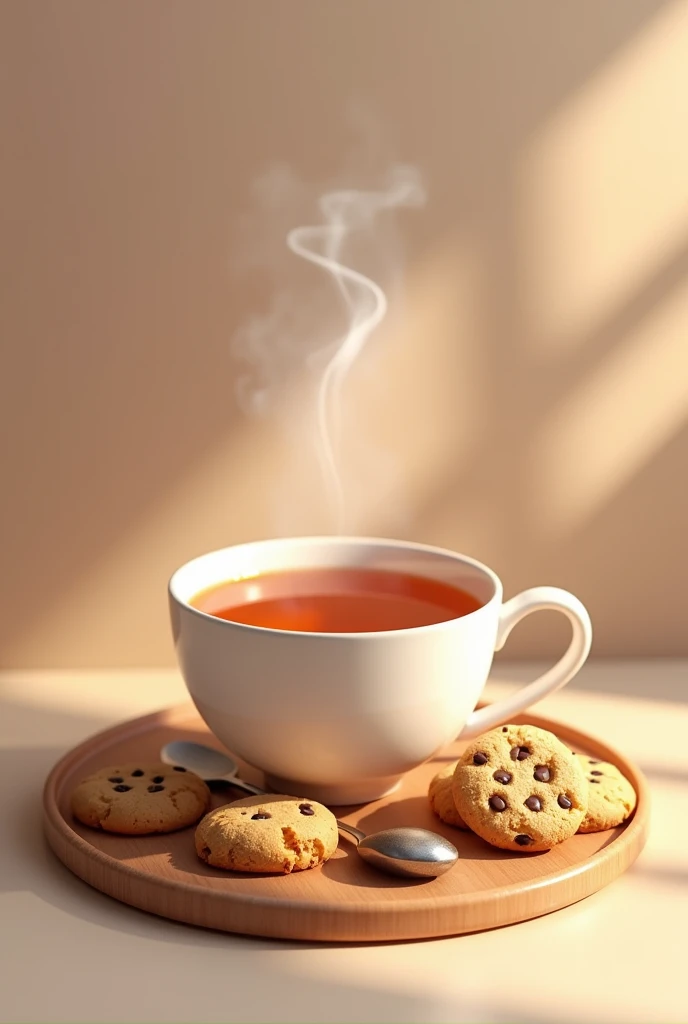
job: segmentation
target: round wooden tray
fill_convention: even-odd
[[[69,869],[92,886],[122,902],[165,917],[213,929],[271,937],[320,941],[394,941],[454,935],[520,922],[567,906],[602,888],[629,867],[643,847],[648,830],[649,798],[646,782],[635,765],[597,739],[530,712],[520,719],[553,731],[573,749],[616,764],[632,782],[639,796],[634,817],[623,826],[601,833],[576,836],[547,853],[512,853],[492,848],[476,836],[444,825],[430,811],[426,796],[429,779],[447,762],[457,757],[461,747],[458,743],[405,777],[401,788],[385,799],[356,808],[338,808],[338,816],[369,832],[397,825],[414,825],[437,831],[450,838],[461,854],[458,864],[444,876],[427,882],[386,876],[364,863],[344,836],[334,857],[319,869],[282,876],[263,876],[225,872],[205,866],[194,853],[193,828],[174,833],[147,837],[122,837],[84,827],[70,815],[69,794],[81,777],[102,766],[122,761],[156,759],[163,744],[174,738],[186,738],[221,747],[190,703],[115,726],[87,740],[63,757],[51,772],[44,790],[44,825],[51,848]],[[243,795],[227,788],[213,797],[215,807]],[[254,770],[242,765],[242,777],[259,785],[262,779]]]

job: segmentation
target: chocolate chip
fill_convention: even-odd
[[[600,784],[598,779],[592,779],[593,778],[589,779],[589,783]]]
[[[118,776],[117,776],[107,779],[112,783],[121,783],[123,782],[123,778]]]
[[[269,819],[272,816],[266,812],[260,812],[253,815],[251,820]]]
[[[164,790],[164,786],[160,785],[152,785],[148,787],[148,792],[152,793],[159,792]]]
[[[508,726],[507,728],[506,726],[502,728],[502,732],[507,732],[508,730]]]
[[[520,846],[526,846],[531,844],[535,841],[529,835],[523,834],[518,834],[515,838],[514,842]]]
[[[136,769],[130,774],[134,777],[139,777],[145,775],[144,771],[140,769]]]
[[[501,812],[507,809],[507,804],[505,800],[500,796],[495,794],[490,797],[488,802],[491,809],[497,812]]]
[[[497,781],[505,785],[507,785],[512,779],[512,775],[506,771],[502,770],[498,770],[493,774],[493,778]]]
[[[601,762],[602,761],[591,759],[589,759],[589,764],[600,764]]]
[[[299,806],[300,813],[306,816],[311,816],[315,814],[314,810],[310,804],[301,803]]]
[[[533,776],[535,780],[542,782],[546,782],[550,781],[551,775],[550,770],[547,766],[543,765],[538,765],[535,770]]]
[[[532,811],[536,812],[540,812],[542,808],[540,799],[536,795],[532,795],[523,802],[525,806]]]
[[[557,801],[559,806],[564,809],[570,809],[572,805],[572,802],[570,798],[564,794],[560,794]]]
[[[179,766],[174,766],[173,770],[180,772],[186,772],[187,770],[186,768]]]
[[[152,779],[153,783],[158,784],[163,782],[165,777],[161,776],[156,776]]]
[[[473,757],[473,764],[480,766],[485,765],[488,761],[488,757],[486,753],[482,752],[476,752]]]
[[[597,770],[593,770],[590,774],[596,776],[603,776],[603,774],[601,771]]]
[[[126,792],[133,788],[127,785],[116,785],[113,787],[116,792]]]
[[[511,749],[510,755],[512,760],[517,761],[522,761],[526,759],[530,754],[530,749],[524,746],[517,746]]]

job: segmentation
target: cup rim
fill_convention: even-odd
[[[333,640],[353,639],[366,640],[423,634],[440,629],[458,621],[469,620],[497,602],[501,603],[502,583],[496,573],[481,561],[466,555],[443,547],[416,542],[365,536],[333,535],[298,536],[267,538],[230,545],[203,553],[188,560],[175,570],[168,581],[168,595],[179,605],[187,611],[222,628],[232,628],[251,633],[298,638],[306,637]],[[196,562],[236,549],[277,547],[295,543],[322,546],[334,544],[349,546],[372,545],[431,554],[470,566],[485,576],[492,584],[493,592],[490,598],[473,611],[454,618],[426,625],[392,630],[363,632],[334,632],[285,630],[236,622],[219,618],[194,606],[180,596],[176,589],[181,574]]]

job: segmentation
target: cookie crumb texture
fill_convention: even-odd
[[[453,775],[457,762],[451,762],[433,777],[429,785],[428,797],[431,808],[436,815],[445,823],[464,830],[468,830],[468,826],[457,810],[453,795],[452,784]]]
[[[211,866],[227,870],[262,873],[289,873],[319,866],[330,858],[337,848],[339,836],[335,817],[327,808],[315,801],[287,796],[269,794],[263,796],[247,797],[216,809],[205,816],[196,829],[195,843],[198,856]]]
[[[591,758],[587,755],[577,754],[577,759],[584,773],[589,787],[588,796],[588,809],[579,829],[580,833],[589,833],[603,831],[617,826],[627,820],[635,808],[637,800],[635,790],[630,782],[615,765]]]
[[[195,824],[210,807],[211,795],[204,781],[189,771],[160,762],[132,762],[103,768],[84,779],[73,791],[71,803],[74,816],[83,824],[109,832],[128,835],[140,835],[171,832]]]
[[[588,785],[578,759],[554,734],[534,726],[522,725],[506,725],[486,733],[470,744],[459,759],[452,780],[454,801],[459,813],[471,829],[492,845],[515,852],[534,852],[548,850],[574,835],[583,821],[588,805]]]

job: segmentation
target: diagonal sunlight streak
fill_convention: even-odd
[[[550,356],[580,346],[615,309],[629,301],[643,282],[688,233],[688,147],[685,143],[685,126],[688,121],[688,60],[685,53],[688,34],[688,3],[668,3],[556,112],[549,123],[541,127],[525,152],[518,167],[523,309],[531,349]]]
[[[580,528],[596,514],[652,456],[688,422],[688,278],[670,294],[652,315],[648,315],[618,348],[597,365],[591,376],[562,401],[539,427],[529,462],[532,487],[524,488],[530,502],[530,512],[539,529],[558,535]]]

